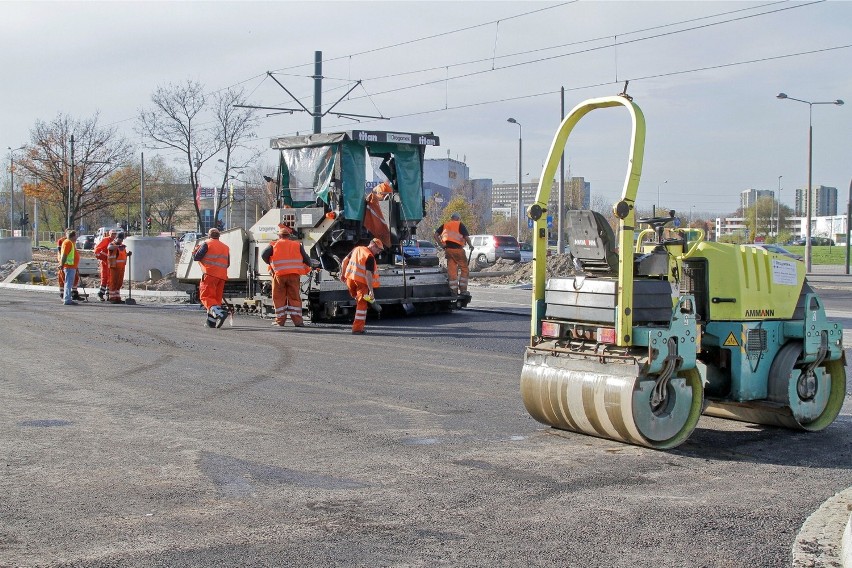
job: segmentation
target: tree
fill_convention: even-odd
[[[98,115],[82,121],[60,114],[50,123],[38,121],[30,132],[31,144],[27,146],[25,156],[17,162],[28,175],[31,181],[24,185],[25,196],[36,198],[47,207],[52,206],[63,209],[65,219],[70,219],[72,227],[81,219],[99,212],[127,194],[131,186],[126,178],[114,176],[132,159],[132,146],[113,128],[101,128],[98,123]]]
[[[260,152],[253,150],[246,146],[242,142],[255,136],[254,129],[257,125],[258,121],[252,109],[241,108],[236,105],[245,105],[244,89],[228,89],[218,92],[214,96],[214,110],[216,118],[216,126],[215,135],[217,140],[221,140],[225,157],[220,160],[224,165],[224,171],[221,184],[218,189],[219,197],[217,201],[221,210],[228,202],[225,198],[229,182],[233,178],[231,171],[243,171],[243,176],[250,165],[260,157]],[[252,152],[242,165],[233,165],[232,160],[235,151],[241,148]],[[218,209],[214,214],[214,218],[218,218]]]
[[[454,213],[458,213],[461,218],[461,222],[467,226],[472,226],[475,221],[472,206],[461,196],[454,196],[447,204],[440,216],[438,226],[450,220],[451,215]]]
[[[490,234],[497,234],[512,235],[516,230],[516,219],[508,217],[501,213],[495,214],[492,219],[492,223],[488,226],[487,231]]]
[[[432,198],[425,201],[425,210],[423,219],[418,223],[416,233],[423,238],[430,238],[434,232],[435,229],[441,225],[441,214],[442,212],[441,203]]]
[[[188,80],[184,83],[158,87],[151,96],[152,108],[140,109],[138,117],[138,128],[141,134],[153,140],[162,149],[169,148],[179,151],[187,167],[190,195],[194,204],[198,227],[202,228],[202,216],[195,198],[199,183],[199,172],[204,164],[223,150],[225,151],[223,181],[218,190],[219,196],[213,218],[218,218],[218,212],[222,209],[227,183],[232,169],[233,152],[241,146],[241,142],[253,136],[255,122],[252,109],[237,109],[235,105],[244,103],[243,90],[227,90],[214,96],[212,113],[215,126],[211,128],[205,126],[205,111],[209,110],[208,101],[201,84],[195,81]]]
[[[774,220],[776,212],[776,202],[774,198],[766,196],[757,199],[753,206],[748,207],[743,211],[745,224],[749,232],[748,242],[754,243],[756,237],[768,235],[773,232],[774,226]]]
[[[182,215],[179,213],[185,210],[191,198],[188,186],[180,180],[180,172],[170,167],[161,156],[156,156],[151,160],[146,162],[145,171],[146,209],[143,216],[152,220],[152,226],[148,229],[171,232],[175,225],[185,220],[186,214]]]

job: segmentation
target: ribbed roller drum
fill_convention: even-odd
[[[703,399],[703,388],[700,374],[694,369],[679,373],[668,380],[664,387],[665,395],[656,404],[652,403],[652,393],[658,377],[640,376],[638,364],[606,363],[541,353],[527,350],[521,377],[521,394],[527,411],[538,421],[557,428],[658,449],[673,448],[684,442],[694,429],[701,414]]]

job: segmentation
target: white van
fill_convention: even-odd
[[[186,245],[193,246],[197,240],[205,237],[202,233],[192,232],[186,232],[178,241],[179,250],[183,250]]]
[[[108,235],[109,231],[114,230],[118,232],[123,232],[123,229],[119,226],[115,227],[100,227],[97,231],[95,235],[95,245],[101,242],[104,237]]]

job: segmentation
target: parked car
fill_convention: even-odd
[[[773,253],[783,255],[799,261],[803,261],[803,257],[800,255],[791,252],[784,248],[779,245],[773,244],[755,244],[750,246],[757,248],[761,248]]]
[[[531,244],[527,243],[520,244],[520,262],[524,262],[524,263],[532,261],[533,255],[533,249]]]
[[[811,236],[811,246],[834,246],[835,244],[833,240],[827,237],[823,237]],[[805,237],[801,237],[792,241],[790,244],[794,246],[805,246],[807,241]]]
[[[79,235],[76,241],[76,247],[81,250],[90,250],[94,249],[95,243],[95,235]]]
[[[439,260],[436,247],[431,241],[410,239],[412,240],[404,240],[401,244],[406,263],[410,265],[421,266],[438,266]]]
[[[474,248],[471,256],[478,265],[484,265],[496,262],[499,259],[505,259],[517,262],[521,261],[520,247],[518,241],[514,236],[506,235],[471,235],[470,238]]]

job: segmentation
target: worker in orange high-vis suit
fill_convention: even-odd
[[[99,261],[100,273],[100,288],[97,294],[100,301],[105,301],[109,290],[109,275],[110,271],[108,259],[108,246],[114,239],[117,233],[116,229],[111,229],[94,248],[94,252],[95,258]]]
[[[124,303],[120,296],[120,290],[123,284],[124,274],[127,261],[127,251],[124,242],[125,234],[119,231],[107,247],[107,261],[109,269],[108,303],[119,304]]]
[[[272,243],[262,251],[261,258],[272,268],[272,298],[275,310],[275,326],[285,326],[288,314],[296,327],[303,327],[302,306],[300,287],[300,276],[308,273],[313,264],[299,240],[293,240],[295,236],[293,230],[286,226],[279,226],[278,239]]]
[[[464,252],[465,243],[472,249],[472,245],[467,228],[461,222],[459,213],[453,212],[449,221],[438,227],[435,232],[436,241],[446,254],[449,283],[452,292],[458,294],[467,294],[469,271],[468,259]]]
[[[356,309],[352,329],[352,334],[364,334],[368,307],[375,300],[374,289],[380,285],[375,256],[383,251],[382,241],[374,237],[367,246],[357,246],[345,257],[341,264],[341,279],[347,286],[350,294],[356,301]]]
[[[208,232],[208,238],[194,249],[193,258],[201,267],[203,273],[201,282],[199,286],[199,297],[202,304],[207,310],[206,326],[220,328],[227,317],[227,313],[222,306],[225,284],[228,278],[227,270],[230,265],[229,247],[220,241],[220,231],[212,227]]]

